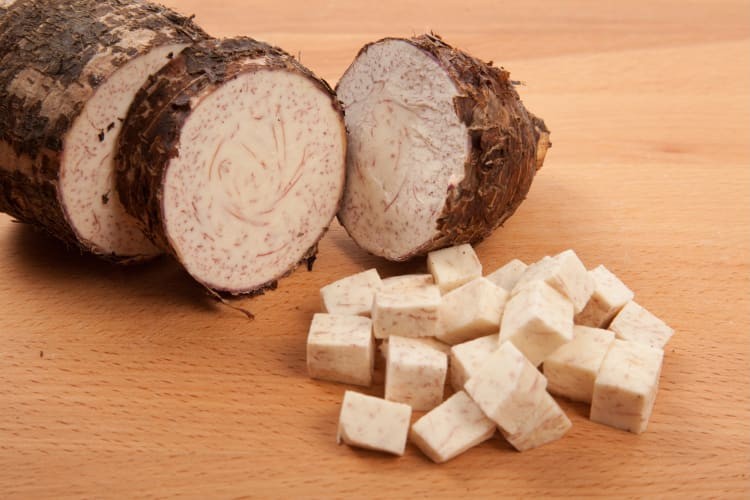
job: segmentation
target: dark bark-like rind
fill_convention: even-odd
[[[332,106],[343,119],[343,111],[330,86],[281,49],[246,37],[206,41],[189,47],[150,79],[138,93],[130,109],[121,134],[116,161],[117,170],[116,183],[120,199],[127,212],[136,218],[145,234],[159,247],[181,261],[181,257],[166,233],[163,202],[164,179],[170,160],[177,156],[182,127],[194,109],[192,103],[198,102],[223,84],[242,74],[260,69],[274,69],[295,72],[308,78],[331,97]],[[299,264],[313,259],[317,252],[317,241],[286,273],[251,290],[218,289],[203,282],[211,291],[233,295],[246,294],[259,294],[276,287],[278,280],[293,272]]]
[[[483,240],[510,217],[526,197],[536,172],[542,165],[547,148],[551,146],[549,139],[549,131],[543,121],[526,110],[506,71],[479,60],[447,44],[438,36],[431,34],[417,36],[409,39],[386,38],[364,46],[358,55],[363,53],[372,45],[389,40],[404,41],[431,55],[447,73],[458,89],[458,94],[454,99],[454,106],[459,119],[467,126],[470,137],[471,147],[465,166],[465,176],[458,185],[449,187],[443,212],[438,219],[433,238],[407,254],[391,260],[405,261],[437,249],[465,243],[475,244]]]
[[[134,58],[160,45],[178,43],[190,43],[208,36],[189,19],[161,6],[136,0],[18,0],[0,17],[0,157],[0,210],[19,220],[39,227],[67,244],[117,262],[130,262],[139,258],[108,254],[79,236],[71,226],[58,189],[61,157],[64,147],[64,137],[97,87],[116,71]],[[114,29],[124,27],[155,32],[153,39],[136,47],[123,47]],[[15,82],[18,77],[33,71],[38,87],[32,88],[30,82]],[[96,63],[89,65],[96,55]]]
[[[0,0],[0,29],[2,29],[2,25],[3,19],[9,8],[11,7],[12,3],[7,0]]]

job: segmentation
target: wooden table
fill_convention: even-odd
[[[585,407],[563,403],[575,426],[562,441],[520,455],[497,438],[440,467],[428,461],[411,444],[401,459],[335,445],[336,421],[344,386],[309,380],[305,368],[305,339],[310,318],[318,306],[317,290],[331,280],[374,266],[386,275],[422,269],[423,261],[397,266],[364,254],[335,225],[323,242],[314,272],[298,271],[267,296],[240,301],[257,313],[255,322],[206,298],[174,264],[165,259],[139,268],[119,268],[68,252],[54,242],[0,215],[0,498],[188,496],[196,497],[515,496],[562,495],[746,497],[750,494],[750,122],[750,5],[745,1],[530,2],[489,0],[412,2],[389,0],[378,2],[293,0],[276,2],[173,0],[164,2],[191,14],[214,35],[248,34],[281,45],[334,84],[362,44],[386,35],[408,35],[430,29],[478,56],[503,65],[527,84],[520,90],[528,107],[548,121],[554,146],[525,203],[506,226],[476,248],[488,271],[516,256],[528,261],[572,246],[590,267],[603,262],[635,290],[639,301],[677,329],[666,351],[661,387],[648,432],[638,436],[588,422]]]

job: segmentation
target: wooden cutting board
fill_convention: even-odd
[[[337,415],[345,386],[308,380],[305,367],[305,341],[309,320],[318,307],[317,289],[330,281],[373,266],[386,275],[425,269],[422,261],[397,266],[364,254],[336,224],[322,243],[315,271],[298,270],[271,294],[238,302],[256,313],[254,323],[232,309],[212,303],[173,263],[165,259],[141,267],[119,268],[70,251],[0,214],[0,498],[185,496],[192,497],[349,497],[605,495],[616,496],[748,497],[750,493],[750,129],[750,6],[747,1],[528,2],[491,0],[411,2],[387,0],[381,2],[292,0],[275,2],[171,0],[164,3],[191,14],[214,35],[247,34],[282,46],[334,84],[363,43],[388,35],[406,35],[431,30],[480,57],[506,67],[526,85],[519,90],[529,108],[547,120],[554,144],[526,202],[506,226],[476,248],[488,271],[515,257],[530,261],[572,246],[590,267],[604,262],[636,292],[637,300],[673,326],[677,333],[667,347],[660,391],[648,431],[639,437],[587,421],[587,407],[562,402],[574,425],[565,439],[520,455],[497,437],[443,466],[432,464],[411,445],[402,459],[335,445]]]

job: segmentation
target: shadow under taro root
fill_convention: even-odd
[[[16,270],[26,279],[33,280],[51,294],[65,295],[75,288],[88,287],[95,290],[104,298],[126,295],[146,298],[150,301],[162,300],[166,303],[176,302],[205,310],[214,310],[219,306],[174,260],[163,256],[138,264],[120,265],[108,262],[69,246],[29,225],[17,222],[9,231],[9,252]]]

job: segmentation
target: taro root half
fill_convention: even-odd
[[[277,280],[292,271],[300,262],[314,258],[318,243],[338,210],[345,179],[346,137],[342,111],[331,88],[282,50],[246,37],[200,42],[186,49],[153,77],[138,93],[123,125],[117,167],[117,190],[127,211],[139,221],[145,233],[160,248],[174,256],[196,280],[212,291],[233,294],[256,293],[275,285]]]
[[[0,17],[0,209],[20,221],[37,226],[70,245],[117,262],[133,262],[153,257],[160,252],[142,233],[133,219],[125,213],[115,192],[114,165],[115,148],[122,121],[137,91],[150,75],[166,64],[185,47],[208,36],[189,19],[161,6],[141,1],[95,0],[20,0],[1,2]]]
[[[478,60],[450,46],[434,35],[422,35],[411,39],[387,38],[364,46],[338,83],[337,92],[345,110],[349,142],[347,162],[347,184],[338,218],[355,242],[365,250],[394,261],[403,261],[439,248],[464,243],[478,243],[512,215],[529,191],[533,177],[542,164],[549,142],[549,132],[543,122],[525,109],[506,71]]]

